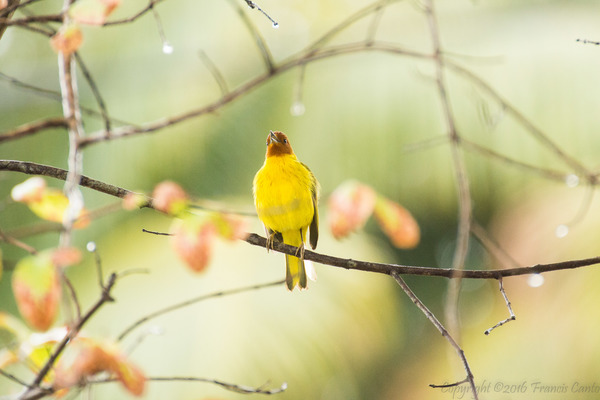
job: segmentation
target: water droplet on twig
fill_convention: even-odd
[[[94,241],[89,241],[86,245],[86,250],[91,253],[95,252],[96,250],[96,245]]]
[[[168,42],[166,40],[163,44],[162,50],[164,54],[172,54],[174,50],[173,46]]]
[[[277,22],[273,22],[272,26],[274,29],[278,29],[279,27],[279,23]]]
[[[568,174],[565,178],[565,182],[568,187],[572,188],[578,186],[579,182],[579,177],[575,174]]]
[[[300,101],[296,101],[291,105],[290,110],[290,112],[292,116],[300,116],[304,114],[305,112],[305,105]]]
[[[561,224],[557,226],[555,230],[555,236],[558,238],[563,238],[568,235],[569,231],[569,227],[567,225]]]
[[[527,283],[530,287],[534,287],[534,288],[542,286],[544,283],[544,277],[540,274],[531,274],[527,279]]]

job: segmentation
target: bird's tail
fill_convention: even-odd
[[[286,262],[286,283],[289,290],[292,291],[297,285],[301,289],[305,289],[307,286],[307,276],[303,259],[285,254]],[[284,243],[298,247],[303,246],[303,236],[300,232],[283,235]]]

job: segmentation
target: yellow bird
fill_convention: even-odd
[[[307,287],[307,276],[304,264],[304,243],[306,238],[307,230],[310,230],[310,245],[315,250],[318,239],[318,210],[319,184],[315,177],[308,167],[299,161],[294,153],[287,137],[284,133],[270,131],[266,141],[267,147],[265,162],[254,178],[253,189],[255,204],[259,219],[264,224],[267,236],[267,251],[271,247],[274,239],[299,248],[300,258],[286,254],[286,285],[291,292],[296,285],[302,289]]]

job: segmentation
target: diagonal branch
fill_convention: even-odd
[[[463,350],[430,310],[425,306],[397,272],[392,272],[392,276],[415,305],[424,313],[427,318],[450,344],[454,348],[462,362],[466,373],[466,379],[463,381],[457,382],[456,385],[468,382],[470,386],[475,400],[478,400],[477,390],[474,382],[474,378]],[[437,385],[429,385],[433,387]]]
[[[117,341],[121,341],[132,331],[137,327],[146,322],[157,317],[212,298],[227,296],[240,293],[256,290],[268,287],[277,286],[282,284],[285,280],[278,280],[278,281],[259,284],[228,290],[221,291],[203,295],[175,304],[166,307],[151,313],[139,319],[130,325],[117,337]]]
[[[32,400],[44,397],[47,393],[42,389],[40,393],[40,385],[66,347],[68,343],[76,337],[81,329],[94,314],[107,302],[113,301],[110,294],[117,280],[117,275],[113,273],[110,276],[107,283],[103,289],[100,297],[96,302],[77,322],[77,323],[57,345],[54,350],[36,376],[29,388],[23,395],[19,397],[19,400]]]
[[[42,120],[25,124],[6,132],[0,134],[0,143],[11,140],[19,139],[25,136],[31,135],[43,130],[48,129],[59,127],[63,127],[63,128],[67,126],[66,120],[60,116],[55,118],[49,118]]]

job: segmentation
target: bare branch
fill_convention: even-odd
[[[93,144],[109,140],[121,139],[126,137],[155,132],[182,122],[214,112],[245,94],[267,82],[275,76],[283,73],[293,68],[315,61],[330,57],[350,54],[365,51],[377,51],[423,59],[431,59],[433,55],[401,48],[396,45],[384,43],[375,43],[368,46],[361,42],[327,48],[307,54],[301,57],[297,56],[293,57],[288,61],[274,68],[274,70],[258,76],[235,89],[229,92],[216,101],[205,106],[191,110],[169,118],[165,118],[140,126],[125,126],[113,129],[111,135],[106,135],[104,131],[91,133],[80,141],[80,149]]]
[[[5,170],[19,172],[31,175],[39,175],[51,177],[65,181],[68,173],[66,170],[50,166],[30,162],[11,160],[0,160],[0,170]],[[131,191],[93,179],[83,175],[80,178],[79,185],[116,197],[122,198],[131,193]]]
[[[478,398],[477,390],[474,382],[474,378],[464,352],[450,334],[438,320],[432,312],[425,306],[397,272],[392,272],[392,276],[415,305],[424,313],[427,318],[450,344],[454,348],[462,362],[466,373],[466,379],[457,383],[456,385],[469,382],[475,400],[479,399]],[[436,387],[434,384],[432,387]]]
[[[94,314],[107,302],[113,301],[110,293],[115,284],[117,279],[117,275],[113,273],[109,278],[107,283],[103,288],[100,298],[96,302],[77,322],[77,323],[57,345],[52,353],[46,362],[39,371],[29,388],[19,399],[22,400],[31,400],[40,398],[38,389],[40,385],[66,347],[68,343],[76,337],[81,329]]]
[[[507,323],[516,319],[516,317],[512,309],[511,303],[510,302],[506,294],[503,286],[503,282],[502,278],[498,278],[499,284],[499,288],[502,295],[505,301],[508,310],[510,315],[508,318],[499,322],[495,325],[484,332],[485,335],[490,335],[491,331],[497,328],[506,324]]]
[[[1,375],[14,382],[22,386],[26,387],[30,386],[28,384],[19,378],[7,372],[0,368],[0,375]]]
[[[272,389],[266,389],[268,382],[260,387],[253,387],[242,385],[234,384],[214,379],[198,377],[185,377],[175,376],[173,377],[148,377],[146,381],[159,382],[199,382],[215,384],[222,387],[227,390],[238,393],[245,394],[256,394],[271,395],[281,393],[287,389],[287,383],[283,383],[280,387]],[[107,378],[109,379],[91,381],[88,383],[95,384],[116,382],[117,380],[113,378]]]
[[[447,91],[444,73],[444,62],[442,56],[439,28],[434,8],[433,0],[427,0],[425,9],[434,51],[434,60],[438,92],[442,105],[448,133],[457,188],[459,205],[458,216],[457,241],[453,257],[452,268],[458,270],[463,270],[467,255],[469,243],[469,236],[472,214],[472,201],[470,191],[470,186],[464,161],[459,145],[460,139],[456,126],[454,117]],[[450,280],[445,309],[446,320],[450,329],[456,336],[459,332],[458,309],[458,302],[461,284],[461,278]]]
[[[318,263],[351,270],[372,272],[390,275],[394,273],[401,275],[436,276],[445,278],[486,279],[497,279],[504,277],[526,275],[578,268],[600,264],[600,256],[596,257],[545,264],[538,264],[526,267],[503,269],[481,270],[458,270],[450,268],[427,267],[380,263],[341,258],[314,252],[306,249],[304,253],[304,258]],[[298,248],[280,242],[274,241],[272,250],[291,255],[297,254]],[[244,240],[251,244],[262,247],[266,247],[266,239],[259,235],[252,233]]]
[[[507,165],[513,166],[521,169],[521,170],[535,173],[545,178],[558,181],[564,181],[566,174],[559,171],[532,165],[519,160],[513,159],[483,146],[463,138],[461,138],[460,143],[466,150],[470,150],[483,156],[489,159],[495,159],[504,163]]]
[[[277,281],[243,287],[229,290],[225,290],[203,295],[166,307],[151,313],[139,319],[127,327],[117,338],[118,342],[122,340],[132,331],[137,327],[146,322],[157,317],[209,299],[227,296],[274,286],[278,286],[284,283],[286,280],[279,280]]]
[[[584,44],[590,44],[599,46],[600,45],[600,41],[593,41],[586,39],[578,39],[580,38],[576,39],[576,42],[580,42]]]
[[[9,0],[6,6],[2,9],[0,9],[0,20],[10,20],[15,11],[19,6],[20,0]],[[1,39],[8,26],[8,24],[0,22],[0,39]]]
[[[424,267],[361,261],[346,259],[318,253],[305,249],[305,259],[314,261],[323,264],[348,269],[380,273],[389,275],[393,272],[404,275],[434,276],[448,278],[487,279],[497,279],[504,277],[533,274],[585,267],[600,263],[600,256],[596,257],[545,264],[537,264],[532,266],[503,269],[485,270],[457,270],[450,268]],[[58,168],[28,162],[5,160],[0,160],[0,170],[8,170],[22,172],[27,174],[49,176],[64,180],[66,176],[66,171]],[[128,190],[83,176],[82,175],[80,185],[112,196],[121,198],[130,193],[134,193]],[[299,248],[278,242],[273,242],[273,250],[283,253],[293,255],[297,254]],[[251,245],[266,247],[266,239],[251,232],[245,241]],[[153,209],[152,199],[148,197],[148,202],[145,206]]]
[[[75,51],[74,56],[78,66],[87,82],[97,103],[100,110],[100,115],[104,121],[105,131],[106,129],[107,135],[111,130],[111,120],[109,116],[105,103],[95,82],[90,72],[79,53]]]
[[[240,17],[252,36],[254,37],[256,44],[259,49],[264,63],[265,63],[268,72],[271,76],[275,68],[274,65],[275,65],[270,51],[264,39],[258,30],[251,21],[248,17],[244,11],[235,0],[230,0],[237,10]]]
[[[9,235],[8,235],[1,230],[0,231],[0,240],[1,240],[7,243],[20,248],[33,255],[37,254],[37,250],[33,247]]]
[[[32,122],[25,124],[11,130],[4,132],[0,134],[0,143],[7,141],[21,138],[25,136],[31,135],[43,130],[48,129],[59,127],[66,127],[67,124],[65,118],[49,118],[40,121]]]
[[[105,22],[102,26],[108,26],[125,24],[133,22],[147,13],[152,11],[153,7],[158,4],[165,0],[149,0],[148,5],[135,14],[130,17],[124,19]]]
[[[271,21],[273,28],[278,28],[279,24],[268,14],[254,2],[250,0],[245,0],[246,4],[252,9],[256,9],[261,13],[268,19]]]
[[[225,96],[229,93],[229,89],[227,84],[223,76],[220,71],[204,51],[199,51],[199,55],[204,64],[215,80],[219,87],[221,91],[221,96]]]
[[[500,104],[507,113],[511,115],[519,124],[525,128],[527,132],[539,142],[552,152],[562,161],[577,173],[586,177],[589,183],[595,184],[597,177],[575,158],[567,154],[542,131],[506,100],[481,77],[454,62],[446,58],[445,63],[446,67],[465,77],[482,89],[491,97]]]

